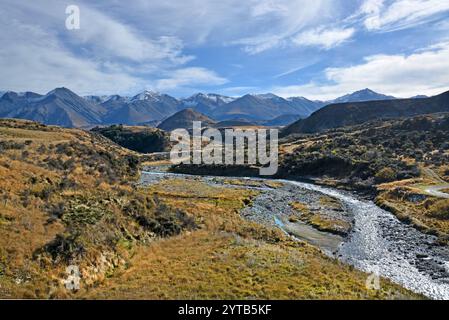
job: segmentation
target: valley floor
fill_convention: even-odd
[[[148,187],[148,192],[157,195],[159,199],[174,207],[184,210],[201,222],[200,229],[172,238],[159,241],[150,246],[137,249],[126,270],[119,272],[97,287],[80,293],[84,297],[94,298],[159,299],[399,299],[419,297],[384,279],[381,280],[380,290],[368,289],[366,285],[368,275],[336,260],[317,248],[302,241],[294,240],[275,227],[263,222],[263,219],[255,218],[257,222],[243,218],[240,212],[246,205],[250,205],[258,193],[257,189],[269,187],[262,183],[234,180],[227,181],[225,185],[218,186],[198,178],[188,179],[178,179],[161,179]]]

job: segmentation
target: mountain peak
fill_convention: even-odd
[[[396,99],[395,97],[382,94],[376,92],[368,88],[366,88],[361,90],[353,92],[353,93],[345,95],[334,100],[329,102],[334,103],[359,102],[367,101],[388,100]]]
[[[73,97],[80,98],[75,93],[67,88],[63,87],[58,87],[60,88],[56,88],[47,93],[44,97],[55,96],[60,98]]]
[[[368,88],[366,88],[361,90],[360,90],[353,93],[351,94],[366,94],[376,95],[380,94]]]
[[[166,119],[158,126],[158,128],[167,131],[171,131],[180,128],[191,129],[194,121],[201,121],[203,126],[207,126],[211,125],[215,123],[215,121],[203,114],[198,112],[191,108],[187,108],[180,111]]]
[[[267,93],[263,94],[258,94],[252,95],[252,96],[262,99],[279,99],[280,97],[272,93]]]
[[[126,100],[126,98],[116,94],[117,95],[113,95],[109,96],[107,100],[105,101],[118,101],[122,99]]]
[[[141,101],[145,100],[158,101],[162,95],[162,94],[156,91],[148,90],[146,90],[134,96],[132,99],[134,101],[138,100]]]
[[[58,87],[54,89],[49,92],[48,94],[54,93],[67,92],[72,92],[72,91],[65,87]]]

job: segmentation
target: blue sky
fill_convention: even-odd
[[[80,94],[118,94],[131,95],[146,89],[165,92],[178,97],[188,96],[197,92],[212,92],[235,96],[250,93],[272,92],[282,96],[303,96],[313,99],[330,99],[367,87],[386,94],[405,97],[421,94],[432,95],[449,90],[449,1],[445,0],[238,0],[206,1],[202,0],[156,1],[151,0],[121,1],[100,0],[96,1],[2,0],[0,10],[0,50],[0,90],[47,92],[56,87],[65,86]],[[65,26],[66,15],[65,10],[68,5],[78,5],[80,9],[80,30],[68,30]]]

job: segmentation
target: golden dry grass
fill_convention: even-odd
[[[35,257],[37,251],[54,239],[56,235],[64,233],[66,229],[63,222],[57,219],[49,223],[49,209],[54,205],[65,201],[72,196],[80,196],[109,197],[121,190],[126,193],[132,191],[129,185],[113,185],[107,181],[102,173],[89,167],[82,161],[89,160],[89,155],[79,154],[72,147],[67,147],[68,152],[74,152],[70,156],[56,150],[59,145],[67,145],[71,143],[93,150],[106,153],[111,152],[119,157],[130,153],[125,150],[94,137],[87,132],[40,125],[32,122],[19,120],[0,120],[0,143],[3,149],[0,156],[0,297],[7,298],[32,297],[50,297],[59,286],[57,279],[65,266],[43,267]],[[52,161],[58,164],[74,159],[73,167],[65,170],[51,166]],[[66,181],[76,183],[76,187],[60,187]]]
[[[417,228],[428,233],[438,235],[443,242],[449,241],[449,220],[444,212],[435,214],[435,205],[442,200],[430,195],[424,190],[430,186],[442,184],[444,182],[433,169],[421,167],[422,176],[418,178],[398,181],[379,185],[378,188],[379,193],[376,199],[376,203],[395,214],[400,219],[411,223]],[[412,200],[415,198],[420,200]]]

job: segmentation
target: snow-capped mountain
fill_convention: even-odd
[[[108,111],[104,119],[104,123],[109,124],[120,123],[129,125],[162,120],[172,115],[181,109],[181,104],[179,100],[166,94],[146,90],[130,98],[116,95],[111,97],[102,104]]]
[[[181,104],[183,108],[191,108],[199,112],[210,116],[214,110],[221,106],[225,105],[235,100],[235,98],[230,97],[217,94],[210,94],[198,93],[188,98],[181,100]]]
[[[249,94],[239,98],[225,105],[218,108],[212,113],[212,117],[219,120],[245,119],[249,121],[261,121],[273,119],[283,115],[292,114],[298,115],[305,118],[324,104],[315,102],[302,98],[295,98],[285,99],[271,93],[267,94]]]
[[[267,94],[252,94],[252,96],[253,96],[260,99],[265,100],[272,100],[270,101],[276,100],[281,101],[279,100],[284,99],[274,94],[270,93],[265,93]]]
[[[382,94],[376,92],[370,89],[367,88],[365,89],[348,94],[331,101],[328,101],[327,104],[336,103],[359,102],[368,101],[391,100],[396,99],[395,97]]]
[[[155,91],[147,90],[146,90],[134,96],[130,99],[131,102],[138,101],[145,101],[158,102],[169,99],[173,101],[174,100],[178,100],[166,94],[163,94]]]

